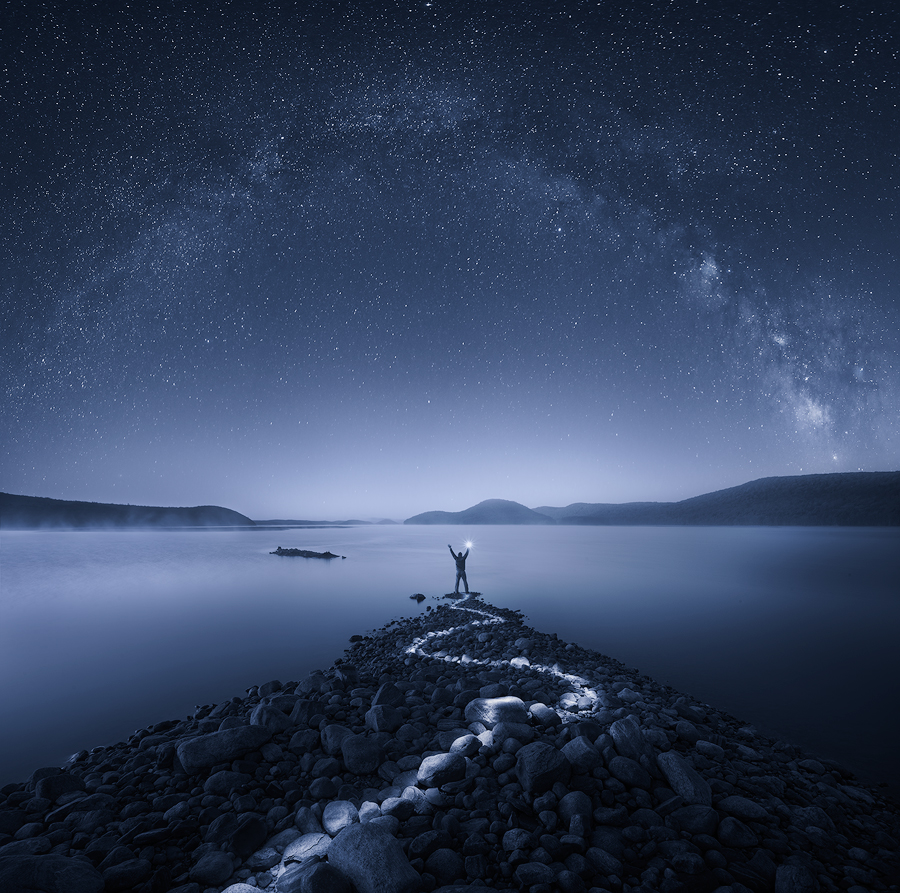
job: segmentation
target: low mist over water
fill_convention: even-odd
[[[0,742],[0,784],[24,779],[35,767],[59,764],[72,752],[118,741],[156,721],[184,716],[197,704],[220,702],[269,679],[296,680],[341,656],[350,636],[376,628],[395,617],[422,611],[454,586],[455,568],[446,546],[474,540],[468,563],[469,585],[497,605],[521,609],[531,625],[606,654],[757,725],[760,729],[846,763],[868,780],[887,780],[900,792],[900,775],[892,763],[900,726],[894,708],[900,697],[900,658],[895,643],[900,617],[900,531],[884,529],[735,528],[405,527],[293,530],[66,532],[3,532],[0,670],[8,731]],[[348,558],[328,561],[269,555],[278,546],[335,552]],[[429,597],[421,606],[407,597],[418,591]]]

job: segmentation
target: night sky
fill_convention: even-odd
[[[459,510],[491,496],[537,505],[680,499],[765,476],[900,468],[900,27],[895,3],[503,2],[90,3],[13,1],[0,12],[0,304],[3,331],[0,490],[23,494],[137,504],[222,504],[256,518],[400,518],[431,509]]]

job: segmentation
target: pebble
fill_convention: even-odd
[[[641,893],[700,890],[832,893],[899,890],[900,818],[896,806],[833,763],[766,737],[727,714],[667,688],[611,659],[527,627],[519,614],[472,597],[399,621],[356,641],[340,661],[297,682],[269,681],[240,698],[198,708],[191,717],[151,725],[120,744],[80,753],[69,766],[38,768],[27,781],[0,789],[0,890],[58,893],[449,893],[481,887],[548,893]]]

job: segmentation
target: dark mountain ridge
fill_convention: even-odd
[[[175,527],[256,526],[251,519],[235,511],[217,506],[171,507],[138,506],[64,500],[0,493],[0,529],[64,528]]]
[[[427,512],[406,520],[407,524],[486,524],[551,523],[569,525],[634,525],[657,526],[675,525],[716,526],[900,526],[900,471],[821,474],[765,478],[676,502],[641,502],[618,504],[574,503],[565,507],[542,506],[532,510],[517,503],[500,500],[488,500],[461,512]]]

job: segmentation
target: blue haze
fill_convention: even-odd
[[[296,680],[341,656],[351,634],[364,633],[400,616],[418,613],[453,587],[454,567],[446,545],[460,546],[463,536],[475,540],[468,563],[470,586],[498,605],[522,609],[530,625],[602,652],[756,725],[759,729],[850,765],[863,779],[888,781],[900,793],[900,776],[893,761],[900,724],[893,708],[900,700],[900,656],[895,642],[900,620],[900,531],[884,529],[784,528],[652,528],[398,527],[292,530],[56,532],[3,532],[0,613],[0,673],[5,731],[0,742],[0,784],[25,778],[36,767],[61,763],[72,752],[122,740],[137,728],[189,713],[196,704],[219,702],[269,679]],[[269,556],[277,545],[336,551],[348,560],[323,561]],[[416,591],[430,597],[421,607],[407,597]]]

